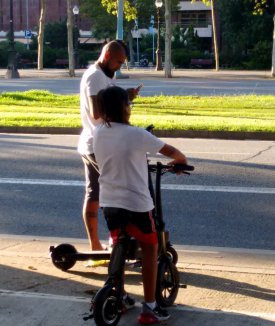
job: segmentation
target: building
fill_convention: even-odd
[[[180,27],[185,28],[189,28],[187,27],[193,26],[199,37],[206,38],[212,38],[212,27],[211,12],[211,8],[200,1],[197,1],[193,3],[190,0],[180,1],[178,10],[172,14],[172,23],[180,25]]]
[[[13,19],[15,41],[18,41],[23,43],[27,43],[25,36],[25,30],[31,30],[35,36],[37,33],[41,7],[40,6],[40,0],[15,0],[13,3],[13,11],[14,21]],[[67,0],[46,0],[46,22],[66,21],[67,13]],[[0,0],[0,41],[6,39],[6,34],[10,27],[10,0]],[[83,43],[88,42],[91,37],[91,23],[84,19],[83,20],[80,14],[78,21],[78,26],[80,30],[81,40]],[[73,5],[78,5],[79,1],[77,0],[72,1]]]
[[[212,37],[211,14],[211,8],[206,6],[201,1],[197,1],[191,4],[191,0],[186,0],[184,1],[180,1],[178,10],[172,14],[172,24],[177,24],[184,28],[188,28],[191,24],[197,32],[198,36],[209,40],[210,44]],[[15,40],[24,43],[28,42],[25,38],[25,30],[31,30],[34,35],[37,35],[37,29],[40,13],[40,0],[13,0],[14,12],[14,30]],[[53,22],[66,20],[67,12],[67,0],[46,0],[47,5],[46,12],[46,22]],[[0,41],[6,39],[6,34],[9,29],[10,11],[10,0],[0,0]],[[80,32],[80,43],[98,43],[98,41],[92,38],[91,31],[91,22],[82,18],[80,13],[78,21],[78,25]],[[135,37],[140,37],[142,33],[147,33],[147,30],[138,31],[138,35],[132,35]],[[73,0],[72,2],[73,6],[79,4],[79,0]]]

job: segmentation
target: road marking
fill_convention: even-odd
[[[86,184],[82,181],[72,180],[64,180],[44,179],[27,179],[7,178],[0,178],[0,184],[18,184],[37,185],[42,185],[61,186],[83,186]]]
[[[218,192],[241,193],[264,194],[275,194],[275,188],[259,187],[245,187],[223,186],[217,186],[195,185],[188,185],[168,184],[164,184],[160,187],[164,190],[187,191],[213,192]],[[42,179],[28,179],[6,178],[0,178],[0,184],[11,184],[34,185],[59,186],[71,186],[75,187],[75,186],[79,187],[80,186],[82,187],[86,184],[82,181],[72,180],[64,180]]]
[[[89,303],[91,302],[91,298],[83,297],[69,296],[43,293],[16,291],[0,289],[0,296],[9,296],[21,298],[27,298],[40,299],[53,300],[74,302]],[[251,316],[261,318],[266,320],[275,321],[275,314],[271,313],[244,311],[222,309],[220,310],[213,310],[205,308],[187,307],[177,305],[170,308],[172,310],[183,312],[194,312],[208,314],[215,314],[219,315],[224,314],[238,314],[246,316]],[[141,303],[136,303],[137,308],[141,308]]]
[[[161,189],[170,190],[192,191],[217,192],[224,192],[239,193],[243,193],[264,194],[275,194],[275,188],[252,187],[244,187],[222,186],[215,186],[193,185],[187,185],[167,184],[163,184]]]

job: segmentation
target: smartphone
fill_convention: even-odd
[[[139,93],[140,89],[145,85],[141,84],[137,86],[137,87],[136,89]]]

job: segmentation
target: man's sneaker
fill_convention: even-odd
[[[145,303],[144,302],[142,308],[142,312],[139,316],[138,319],[138,323],[147,325],[156,323],[169,319],[170,317],[169,313],[165,310],[158,306],[157,306],[153,309],[152,309]]]
[[[135,299],[130,296],[127,294],[126,293],[126,297],[124,297],[122,301],[123,306],[124,310],[123,308],[124,312],[125,312],[133,308],[134,308],[135,304]]]

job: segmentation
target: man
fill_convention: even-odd
[[[98,60],[85,71],[82,78],[80,86],[80,105],[83,130],[80,136],[78,147],[78,151],[81,155],[84,163],[86,184],[86,192],[83,207],[83,219],[88,236],[90,245],[92,250],[103,250],[97,232],[98,224],[99,190],[98,179],[99,175],[93,149],[93,136],[96,125],[101,122],[98,110],[97,99],[97,95],[99,91],[108,87],[115,85],[113,79],[115,71],[119,70],[126,58],[126,49],[123,43],[119,41],[111,41],[104,46]],[[133,100],[138,93],[138,89],[127,89],[130,100]]]

